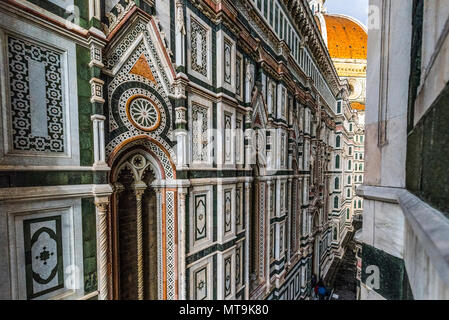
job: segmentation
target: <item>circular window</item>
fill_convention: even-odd
[[[159,126],[160,122],[160,111],[152,101],[147,98],[143,96],[135,96],[130,99],[127,105],[127,114],[130,121],[134,126],[141,130],[146,131],[153,131]]]
[[[144,168],[146,164],[146,160],[142,155],[138,154],[132,158],[131,162],[135,167],[135,168],[139,169],[139,170]]]

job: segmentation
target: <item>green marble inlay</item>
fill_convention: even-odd
[[[97,290],[97,274],[96,251],[96,225],[95,206],[93,198],[82,199],[82,222],[83,244],[84,285],[84,289],[86,294]]]
[[[34,4],[50,12],[76,24],[84,28],[88,29],[89,27],[88,16],[89,18],[89,0],[74,0],[73,6],[61,7],[47,0],[28,0],[29,2]]]
[[[371,288],[374,283],[371,279],[376,273],[370,270],[378,268],[379,272],[379,288],[373,288],[373,290],[388,300],[409,300],[413,299],[404,262],[402,259],[391,255],[381,250],[366,244],[362,244],[362,282]]]
[[[406,177],[407,189],[414,193],[424,201],[435,207],[441,211],[449,218],[449,203],[447,200],[449,197],[449,159],[447,156],[449,153],[449,131],[447,128],[447,119],[449,119],[449,84],[445,88],[426,113],[415,126],[408,136],[407,150]]]
[[[0,188],[26,187],[47,186],[72,185],[93,184],[108,184],[107,172],[81,171],[8,171],[4,172],[0,172]]]
[[[90,118],[92,113],[92,105],[90,101],[91,97],[91,86],[89,82],[91,78],[91,71],[89,67],[90,57],[90,52],[88,48],[77,45],[76,49],[77,63],[78,102],[79,124],[80,161],[80,166],[90,166],[94,163],[93,146],[93,141],[92,122]]]

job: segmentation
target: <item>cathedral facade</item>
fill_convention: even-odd
[[[358,124],[351,106],[349,83],[340,78],[307,0],[175,0],[165,1],[143,0],[5,0],[0,3],[0,44],[2,116],[0,154],[0,232],[0,299],[308,299],[312,274],[324,278],[332,263],[343,254],[342,239],[351,228],[354,178],[349,158],[357,151],[352,141]]]
[[[341,243],[346,237],[348,231],[352,231],[352,216],[362,220],[363,206],[363,198],[356,196],[356,188],[362,185],[364,169],[364,142],[365,120],[367,56],[368,31],[365,25],[352,17],[340,14],[332,14],[327,12],[325,0],[310,0],[309,4],[312,10],[314,17],[338,74],[342,82],[348,85],[348,103],[337,102],[336,117],[335,157],[338,157],[339,166],[335,168],[338,174],[335,178],[334,185],[340,202],[341,198],[341,207],[337,207],[334,212],[335,219],[334,224],[334,239],[338,244],[338,258],[343,257],[345,245]],[[347,228],[340,228],[339,232],[346,232],[340,235],[336,227],[339,222],[347,224]],[[346,223],[339,219],[341,214],[346,214]]]

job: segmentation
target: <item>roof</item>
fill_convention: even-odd
[[[327,36],[327,41],[329,53],[332,58],[349,59],[356,59],[367,60],[367,41],[368,35],[363,25],[354,19],[343,15],[334,15],[324,14],[324,19],[326,24]]]
[[[364,111],[365,109],[365,104],[357,102],[352,102],[351,105],[352,109],[354,109]]]

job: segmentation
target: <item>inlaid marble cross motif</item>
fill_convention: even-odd
[[[54,252],[50,252],[46,249],[48,248],[44,246],[42,249],[42,251],[39,256],[36,256],[36,260],[40,259],[44,263],[42,264],[47,265],[47,260],[51,258],[49,257],[54,255]]]

